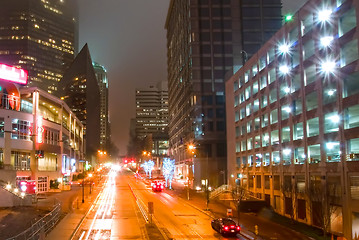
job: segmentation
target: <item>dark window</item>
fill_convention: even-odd
[[[217,129],[215,130],[220,131],[225,131],[225,125],[224,121],[217,121],[216,125],[218,126],[216,127]]]
[[[211,58],[209,57],[202,57],[201,59],[203,67],[204,66],[211,66]]]
[[[206,95],[208,96],[202,96],[202,100],[203,104],[212,105],[213,103],[212,96],[210,95]],[[212,114],[213,116],[213,111]]]
[[[302,199],[298,199],[297,202],[298,200],[298,218],[301,219],[305,219],[306,217],[306,201]]]
[[[292,198],[288,197],[285,197],[285,213],[291,216],[292,216],[293,211]]]
[[[278,176],[274,176],[274,181],[273,186],[274,184],[274,190],[280,190],[280,177]]]
[[[224,143],[218,143],[217,146],[217,157],[225,157],[226,155],[226,144]]]
[[[224,29],[231,29],[232,27],[232,22],[229,20],[225,20],[224,19],[223,24]]]
[[[208,109],[207,112],[207,117],[209,118],[213,118],[213,109]]]
[[[223,27],[223,22],[220,20],[213,20],[212,23],[212,28],[215,29],[222,29]]]
[[[251,17],[249,18],[256,16],[260,17],[258,16],[262,15],[260,13],[260,8],[256,7],[244,7],[242,11],[243,16],[244,18],[247,17]]]
[[[201,45],[201,53],[204,54],[210,54],[211,52],[211,50],[210,45]]]
[[[205,29],[209,29],[210,28],[210,24],[209,20],[201,20],[200,23],[200,28]]]
[[[279,29],[281,26],[281,21],[276,20],[266,19],[267,20],[263,21],[263,28],[266,29]]]
[[[223,15],[224,17],[228,17],[231,16],[231,9],[229,8],[223,8]]]
[[[221,109],[216,109],[216,117],[219,118],[224,118],[225,117],[225,113],[224,109],[220,108]]]
[[[216,54],[223,53],[223,45],[214,45],[213,48],[214,53]]]
[[[227,41],[232,41],[232,33],[230,32],[224,32],[224,40]]]
[[[202,70],[201,72],[202,78],[207,79],[211,79],[212,78],[212,74],[211,70]]]
[[[258,175],[256,177],[256,186],[257,188],[261,188],[261,177],[262,176]]]
[[[208,129],[209,131],[213,131],[213,122],[208,122],[207,125],[208,125]]]
[[[221,15],[221,9],[219,8],[213,8],[211,9],[212,17],[220,17]]]
[[[254,20],[250,19],[252,20],[243,20],[242,25],[243,23],[243,28],[246,29],[261,29],[261,20],[257,20],[253,19]]]
[[[210,33],[208,32],[201,32],[200,35],[200,39],[203,41],[210,41]]]
[[[281,8],[279,7],[266,7],[268,8],[263,8],[262,10],[263,14],[263,17],[276,17],[281,16]]]
[[[215,57],[214,60],[214,65],[217,66],[222,66],[224,62],[224,59],[222,58]]]
[[[199,11],[200,17],[208,17],[209,15],[209,9],[207,8],[200,8],[200,13]]]
[[[213,33],[213,40],[216,41],[222,41],[223,39],[223,34],[220,32],[217,32]]]
[[[223,70],[214,70],[214,78],[216,79],[220,78],[224,78],[225,74],[225,71]]]
[[[225,103],[225,99],[224,96],[216,96],[216,104],[224,104]]]

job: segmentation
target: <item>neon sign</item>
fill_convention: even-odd
[[[37,143],[43,143],[43,134],[44,130],[43,125],[43,121],[41,120],[43,120],[42,116],[38,116],[37,119]]]
[[[0,63],[0,79],[16,83],[25,85],[27,84],[28,74],[26,70],[20,69],[15,67]]]

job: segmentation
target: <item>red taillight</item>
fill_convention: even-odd
[[[164,188],[162,184],[161,187],[162,190]]]
[[[231,225],[230,228],[233,229],[235,228],[235,225]]]
[[[228,226],[224,226],[224,230],[227,231],[229,230],[229,227]]]
[[[236,229],[239,231],[240,231],[241,227],[240,229],[240,225],[239,227],[238,225]]]

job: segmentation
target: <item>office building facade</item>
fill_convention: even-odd
[[[108,85],[107,71],[104,67],[97,63],[93,63],[93,65],[98,83],[100,92],[100,149],[103,150],[108,150],[110,142],[110,129],[108,101],[108,96],[109,92]]]
[[[71,109],[72,111],[82,123],[84,127],[84,134],[86,141],[86,156],[92,163],[96,163],[97,153],[100,149],[100,129],[101,123],[100,119],[101,103],[101,98],[99,86],[93,66],[92,61],[87,43],[81,50],[71,65],[67,70],[59,83],[58,93]]]
[[[11,1],[3,1],[0,10],[0,62],[19,67],[28,71],[29,75],[29,80],[28,87],[36,86],[50,93],[56,93],[58,84],[66,69],[70,65],[74,58],[76,22],[76,17],[77,13],[75,1],[61,0],[13,0]]]
[[[162,81],[157,84],[157,86],[151,86],[147,88],[140,88],[135,90],[136,92],[135,96],[136,100],[136,126],[135,130],[137,138],[142,139],[146,137],[151,134],[162,133],[166,133],[168,124],[168,98],[167,81]]]
[[[301,222],[315,226],[347,239],[355,239],[359,234],[359,138],[358,117],[359,109],[358,100],[359,88],[358,19],[359,5],[357,1],[346,0],[329,1],[309,0],[294,16],[293,21],[287,23],[238,71],[226,83],[227,133],[229,183],[247,192],[252,196],[266,201],[276,212]]]
[[[209,178],[209,184],[215,187],[223,183],[224,176],[219,176],[219,172],[226,175],[226,156],[225,91],[225,76],[228,72],[232,75],[233,69],[237,69],[274,33],[281,27],[281,1],[269,1],[209,0],[194,0],[188,1],[172,0],[170,3],[165,27],[167,31],[169,107],[169,121],[170,155],[176,159],[176,177],[187,179],[195,184],[190,187],[198,187]],[[189,145],[194,145],[197,151],[188,151]]]

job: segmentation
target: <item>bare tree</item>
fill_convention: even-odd
[[[336,217],[336,213],[340,207],[338,203],[337,189],[331,189],[331,187],[327,185],[323,185],[319,178],[312,178],[310,184],[309,189],[307,193],[309,204],[308,203],[309,211],[312,216],[312,222],[314,226],[320,227],[323,231],[323,235],[325,239],[331,230],[331,226]]]
[[[240,214],[240,209],[241,201],[246,198],[247,194],[247,190],[241,186],[240,185],[236,185],[236,187],[231,191],[232,195],[233,202],[235,206],[237,213],[238,222],[239,224]]]
[[[284,204],[285,209],[285,213],[290,215],[292,222],[294,222],[295,218],[295,211],[297,208],[297,197],[298,195],[296,186],[293,186],[292,183],[292,176],[284,176],[284,179],[282,187],[283,198],[285,205]]]

